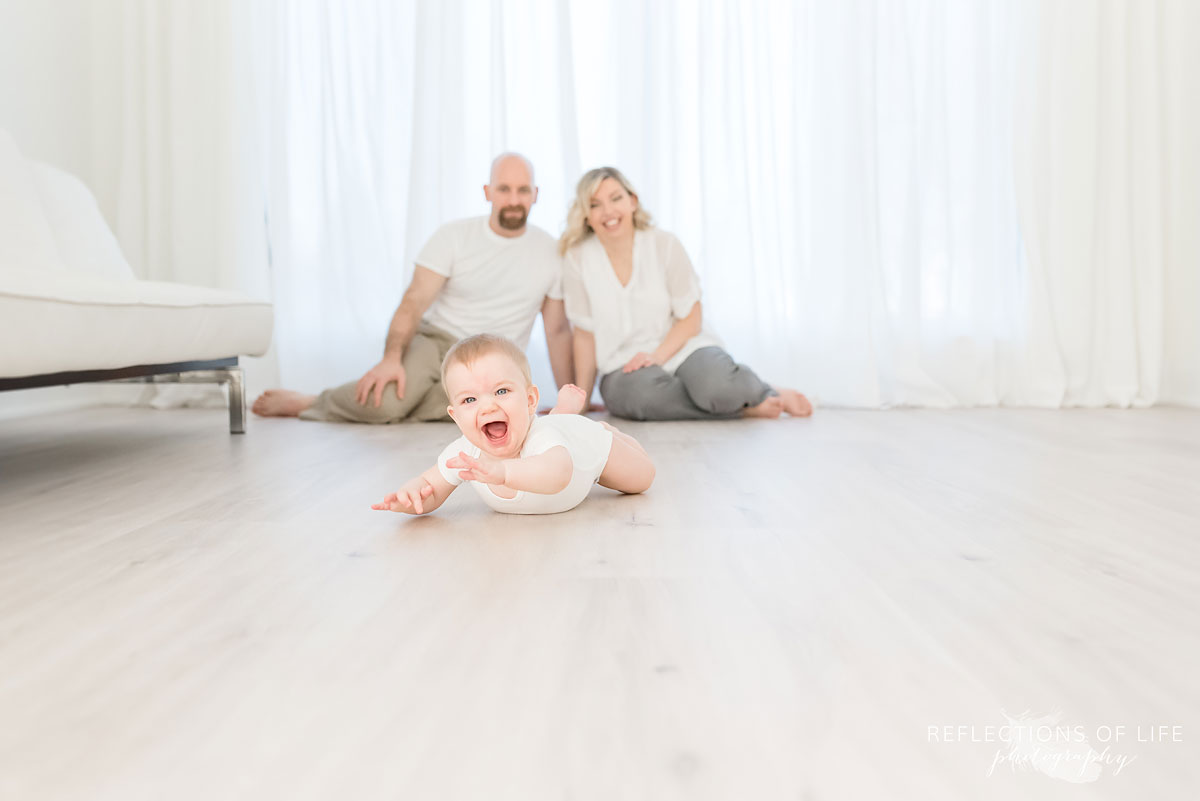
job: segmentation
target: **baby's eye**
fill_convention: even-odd
[[[506,388],[501,388],[496,391],[496,395],[506,394],[510,391]]]
[[[465,404],[473,403],[476,399],[472,396],[468,396],[462,400],[462,403]]]

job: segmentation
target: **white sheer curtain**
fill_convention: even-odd
[[[1045,405],[1148,405],[1159,401],[1200,405],[1200,56],[1200,5],[1190,0],[1115,0],[1095,3],[1038,3],[1025,21],[1029,54],[1021,80],[1016,181],[1029,280],[1023,300],[1024,322],[1018,400]]]
[[[257,174],[255,98],[243,76],[252,73],[250,32],[236,4],[192,0],[96,0],[91,7],[92,51],[91,66],[93,187],[135,271],[143,278],[186,282],[265,294],[265,241],[261,230],[263,195]]]
[[[269,154],[268,211],[281,380],[284,384],[314,390],[356,378],[379,359],[388,322],[412,273],[414,256],[427,237],[444,221],[490,212],[482,194],[493,155],[508,148],[526,152],[535,160],[542,191],[532,219],[554,233],[565,211],[563,188],[578,172],[575,137],[564,121],[573,119],[571,100],[564,9],[543,3],[329,2],[258,3],[255,18],[259,89],[267,107],[262,149]],[[548,369],[538,375],[549,384]],[[545,351],[535,340],[534,354]]]
[[[702,276],[707,316],[735,354],[772,381],[801,387],[829,405],[877,406],[1200,404],[1200,169],[1195,146],[1200,139],[1200,9],[1188,0],[1043,2],[991,0],[672,0],[637,2],[432,0],[335,2],[268,0],[248,4],[126,3],[135,17],[171,7],[228,8],[230,53],[200,52],[191,72],[226,58],[207,78],[232,75],[231,98],[252,89],[258,104],[232,103],[246,156],[237,184],[266,211],[260,235],[270,250],[270,290],[276,304],[279,380],[310,391],[355,377],[375,360],[418,247],[441,221],[486,212],[481,189],[493,154],[515,148],[534,158],[541,195],[531,220],[557,235],[577,176],[592,165],[615,164],[631,177],[660,224],[681,236]],[[168,78],[184,88],[194,42],[176,40]],[[171,159],[181,191],[203,177],[204,160]],[[178,148],[187,130],[161,129],[136,154]],[[150,79],[126,70],[132,89]],[[259,270],[253,247],[239,258]],[[155,197],[123,197],[153,208]]]
[[[772,381],[800,387],[827,403],[861,406],[991,404],[1003,399],[1003,349],[1013,338],[1020,291],[1019,240],[1012,184],[1013,15],[1008,2],[849,2],[626,4],[617,12],[583,3],[574,6],[577,54],[590,40],[608,58],[577,69],[584,161],[615,162],[627,169],[661,223],[681,235],[700,271],[706,294],[706,314],[734,353]]]
[[[269,297],[267,240],[263,225],[264,194],[257,143],[260,124],[252,82],[256,46],[245,8],[235,3],[192,0],[94,0],[89,4],[92,186],[130,264],[141,278],[239,290],[257,297]],[[223,388],[182,385],[146,389],[141,398],[159,406],[225,403]],[[263,359],[242,359],[251,393],[275,383],[277,373],[272,352]]]

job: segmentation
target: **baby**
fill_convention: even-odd
[[[436,510],[463,481],[471,481],[484,502],[497,511],[518,514],[547,514],[571,510],[585,498],[593,483],[628,494],[641,493],[651,485],[656,471],[648,454],[634,438],[607,424],[580,416],[587,400],[585,391],[575,385],[564,385],[549,416],[536,417],[540,391],[532,383],[529,365],[522,350],[504,337],[485,334],[463,339],[449,350],[442,365],[442,382],[450,402],[448,412],[463,434],[442,452],[437,463],[371,508],[419,515]]]

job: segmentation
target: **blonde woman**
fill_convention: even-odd
[[[598,372],[601,396],[612,415],[638,420],[717,419],[749,417],[809,416],[813,409],[807,398],[795,390],[771,388],[748,367],[734,362],[715,337],[703,329],[699,282],[689,259],[677,237],[654,226],[629,181],[614,167],[592,169],[580,179],[559,246],[564,259],[563,290],[567,316],[574,327],[575,380],[588,398]]]

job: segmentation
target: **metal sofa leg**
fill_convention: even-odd
[[[246,401],[242,367],[233,367],[224,369],[225,378],[223,382],[228,383],[229,415],[229,429],[231,434],[245,434],[245,419]]]
[[[238,364],[237,356],[223,359],[138,366],[113,370],[74,372],[35,377],[33,384],[22,378],[20,386],[7,386],[4,379],[0,379],[0,390],[52,385],[58,383],[78,383],[84,381],[108,381],[158,384],[163,383],[210,383],[228,384],[229,428],[231,434],[245,434],[245,419],[246,405],[243,370]]]

